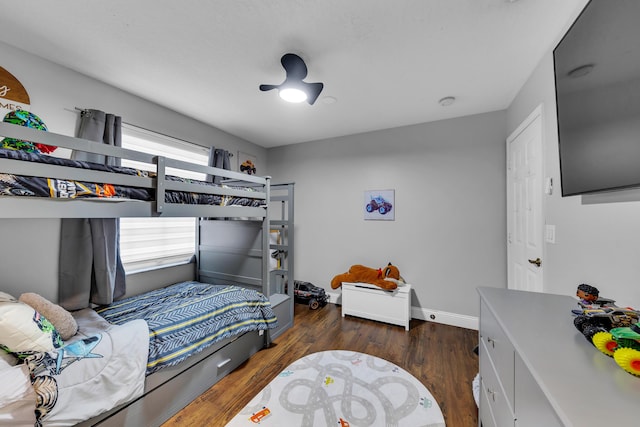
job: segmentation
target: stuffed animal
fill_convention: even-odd
[[[343,282],[368,283],[373,284],[387,290],[392,290],[397,288],[398,284],[403,284],[404,282],[401,278],[397,267],[389,263],[386,267],[377,269],[372,268],[361,265],[352,265],[347,273],[340,274],[334,277],[331,282],[331,286],[334,290],[341,286]]]

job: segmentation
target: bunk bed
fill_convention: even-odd
[[[142,162],[149,167],[144,170],[116,167],[100,167],[49,156],[0,151],[0,218],[103,218],[177,216],[198,217],[195,282],[182,283],[175,286],[205,285],[219,290],[224,285],[239,291],[254,291],[264,296],[277,316],[277,324],[270,318],[265,325],[236,334],[228,334],[180,361],[160,369],[151,369],[147,363],[142,384],[131,395],[131,399],[78,424],[84,426],[159,425],[261,349],[269,346],[272,340],[293,324],[293,300],[290,289],[270,278],[270,237],[269,204],[271,200],[269,177],[261,177],[184,162],[48,132],[0,123],[0,136]],[[180,179],[167,170],[189,170],[223,178],[221,184]],[[78,312],[78,325],[86,324],[84,339],[106,318],[97,319],[95,313],[110,307]],[[139,334],[140,320],[131,321],[125,314],[122,326],[115,320],[113,342],[131,340],[136,331],[124,332],[118,327],[136,326]],[[58,181],[86,189],[85,194],[58,194],[55,190]],[[292,228],[292,217],[277,224]],[[286,199],[293,203],[293,189],[288,187]],[[127,312],[141,311],[137,307]]]

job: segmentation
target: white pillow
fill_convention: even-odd
[[[15,301],[16,299],[12,296],[4,292],[0,291],[0,302],[11,301]]]
[[[16,300],[4,293],[0,293],[0,346],[9,352],[16,354],[35,352],[50,351],[62,345],[61,337],[53,325],[42,315],[28,305]]]
[[[36,396],[32,387],[27,367],[26,365],[13,366],[1,365],[4,361],[0,362],[0,382],[3,386],[0,389],[0,426],[34,426],[36,421],[35,414]]]
[[[0,367],[11,366],[15,366],[18,362],[17,358],[11,354],[4,350],[0,348]]]
[[[13,364],[8,360],[3,357],[0,357],[0,371],[13,367],[16,364]],[[1,352],[6,354],[6,352],[3,351]]]

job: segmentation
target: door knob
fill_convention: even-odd
[[[532,264],[534,264],[538,267],[542,266],[541,265],[541,259],[539,258],[534,259],[536,260],[529,259],[528,262]]]

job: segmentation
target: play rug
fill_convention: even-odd
[[[258,424],[265,427],[330,426],[342,427],[379,426],[418,427],[445,427],[444,418],[437,403],[429,391],[412,375],[388,361],[362,353],[346,351],[325,351],[308,355],[291,364],[272,381],[256,396],[228,423],[226,427],[254,426]]]

